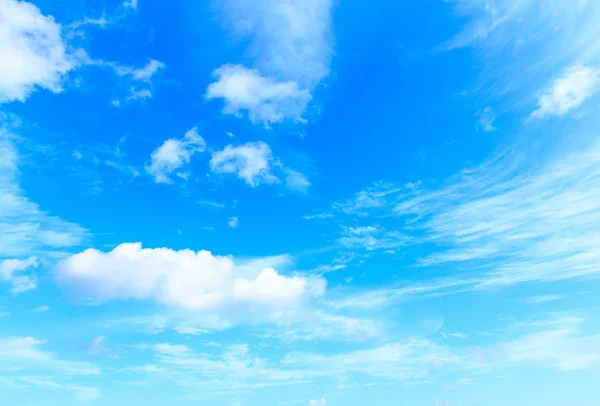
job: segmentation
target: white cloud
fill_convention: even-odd
[[[335,216],[331,213],[320,213],[318,214],[310,215],[306,215],[302,217],[302,218],[306,220],[319,219],[325,219],[334,217]]]
[[[213,256],[209,251],[173,250],[167,248],[143,249],[140,243],[129,243],[120,245],[108,253],[90,249],[60,261],[56,268],[57,279],[79,296],[92,298],[98,301],[122,299],[153,300],[161,304],[228,317],[237,317],[242,311],[278,309],[300,305],[303,300],[315,294],[323,294],[324,281],[320,279],[281,275],[272,268],[262,268],[255,262],[250,266],[237,266],[230,257]]]
[[[0,359],[17,368],[27,368],[30,370],[52,370],[69,375],[96,375],[100,373],[100,370],[94,366],[86,362],[69,361],[57,359],[53,354],[39,349],[46,342],[30,337],[9,337],[7,338],[0,338]]]
[[[321,80],[329,74],[329,67],[333,51],[331,45],[330,32],[332,0],[284,0],[269,0],[258,3],[247,0],[228,0],[223,3],[224,14],[234,32],[242,37],[251,37],[249,53],[254,58],[251,68],[235,65],[224,65],[215,71],[218,80],[208,87],[206,97],[210,99],[222,97],[225,101],[224,113],[240,115],[240,111],[246,110],[252,122],[268,125],[288,119],[298,122],[304,122],[302,115],[312,97],[311,93]]]
[[[311,400],[308,402],[308,406],[327,406],[327,402],[325,398],[321,398],[320,400]]]
[[[205,97],[209,100],[221,97],[226,102],[222,113],[240,116],[242,112],[246,111],[250,120],[254,123],[263,123],[267,128],[271,124],[280,122],[285,119],[289,119],[299,122],[305,122],[301,116],[311,98],[310,93],[306,90],[300,90],[295,81],[278,81],[272,78],[263,76],[258,72],[239,65],[224,65],[214,71],[214,75],[217,80],[208,86]]]
[[[235,147],[231,145],[226,146],[223,150],[214,152],[210,161],[210,167],[213,172],[235,174],[249,185],[255,187],[263,183],[271,183],[279,181],[277,177],[272,174],[270,165],[273,160],[271,149],[265,142],[251,142]]]
[[[286,176],[285,181],[287,186],[291,189],[302,193],[306,193],[311,184],[308,180],[305,175],[296,171],[289,169],[285,169]]]
[[[530,114],[533,117],[562,116],[572,110],[581,106],[584,101],[591,97],[597,89],[600,82],[600,70],[584,66],[575,66],[570,68],[560,77],[554,80],[552,84],[542,92],[538,99],[538,108]]]
[[[151,163],[144,168],[154,178],[156,183],[172,183],[170,175],[178,169],[190,162],[192,156],[197,152],[203,152],[206,148],[206,144],[204,140],[198,133],[195,127],[186,133],[182,139],[168,139],[162,145],[152,152],[151,157]]]
[[[459,264],[469,267],[472,275],[461,282],[476,288],[493,287],[533,281],[547,282],[573,278],[597,277],[599,271],[596,265],[600,259],[598,248],[600,220],[600,144],[593,143],[585,149],[566,152],[540,167],[532,168],[508,156],[493,159],[472,170],[466,171],[443,187],[436,190],[415,192],[414,196],[401,198],[394,209],[420,237],[422,241],[434,242],[439,249],[421,259],[421,266],[450,265],[459,268]]]
[[[384,249],[392,249],[407,244],[409,240],[407,236],[397,231],[384,231],[378,226],[358,226],[356,227],[343,227],[342,236],[337,240],[341,245],[347,248],[356,248],[365,249],[369,251]]]
[[[232,228],[236,228],[239,224],[239,220],[238,217],[233,217],[229,220],[228,225],[228,227]]]
[[[49,215],[28,199],[18,184],[18,153],[10,139],[11,135],[0,129],[0,258],[27,258],[33,256],[53,256],[60,255],[63,249],[79,245],[87,236],[87,231],[79,226]]]
[[[62,83],[68,73],[77,66],[78,62],[74,56],[68,53],[68,49],[61,35],[61,27],[52,16],[46,16],[34,5],[24,1],[0,0],[0,60],[4,62],[0,63],[0,103],[14,100],[25,101],[30,94],[37,89],[45,89],[57,93],[62,90]]]
[[[22,272],[29,269],[34,269],[38,267],[38,261],[36,257],[31,257],[25,260],[13,259],[7,259],[0,262],[0,281],[10,282],[13,286],[12,291],[14,293],[21,293],[30,290],[35,289],[36,285],[36,280],[35,276],[23,274]]]
[[[50,308],[48,305],[42,305],[38,307],[37,307],[32,310],[32,312],[37,313],[41,313],[46,312],[51,309]]]
[[[254,66],[266,75],[297,82],[301,88],[311,89],[329,74],[329,66],[333,52],[331,35],[330,34],[333,2],[329,0],[269,0],[258,2],[250,0],[228,0],[223,3],[226,19],[237,34],[250,37],[251,43],[249,51],[254,57]]]
[[[134,87],[131,87],[128,93],[124,99],[127,102],[137,100],[141,100],[148,99],[152,97],[152,92],[148,89],[144,89],[138,90]],[[115,99],[111,101],[111,105],[116,107],[120,107],[122,103],[120,99]]]
[[[123,4],[124,7],[134,9],[134,10],[138,8],[138,0],[126,0]]]
[[[215,173],[234,174],[252,187],[264,184],[280,183],[280,179],[278,176],[285,176],[285,183],[288,188],[292,190],[304,193],[310,187],[310,183],[304,175],[285,166],[279,160],[274,158],[270,146],[263,142],[251,142],[238,146],[228,145],[222,150],[213,152],[210,162],[211,171]],[[272,172],[278,171],[277,175]]]
[[[600,3],[593,0],[557,0],[550,3],[544,0],[451,0],[456,5],[455,10],[460,17],[460,23],[467,22],[458,34],[445,45],[446,49],[468,46],[475,47],[483,63],[480,65],[481,79],[473,86],[484,90],[487,98],[497,96],[497,101],[509,109],[529,105],[532,95],[536,95],[542,87],[570,66],[600,66],[600,43],[596,40],[600,35],[600,26],[596,23],[600,17]],[[556,112],[560,111],[559,106],[548,99],[547,106]]]
[[[493,125],[496,118],[496,114],[493,111],[491,107],[487,106],[482,110],[478,114],[479,117],[478,122],[479,126],[485,131],[488,132],[495,131],[497,128]]]
[[[141,68],[134,68],[127,66],[123,66],[109,62],[100,62],[100,64],[104,64],[112,67],[117,75],[122,76],[128,76],[135,80],[149,82],[156,73],[161,69],[165,68],[167,66],[162,62],[151,59],[145,66]]]

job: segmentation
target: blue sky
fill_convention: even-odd
[[[183,405],[418,406],[591,405],[597,397],[600,361],[600,250],[600,118],[600,3],[592,0],[454,0],[365,2],[322,0],[126,1],[0,0],[0,394],[9,405]]]

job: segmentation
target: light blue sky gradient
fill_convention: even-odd
[[[391,1],[275,0],[175,1],[0,0],[0,403],[10,405],[149,405],[468,406],[593,405],[599,397],[600,337],[600,137],[600,2],[589,0],[507,0]]]

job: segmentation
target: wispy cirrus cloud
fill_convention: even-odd
[[[541,94],[535,116],[559,114],[570,104],[579,104],[586,94],[581,83],[575,86],[573,94],[560,94],[560,87],[547,92],[548,85],[571,67],[576,66],[598,67],[600,62],[600,45],[596,39],[600,34],[597,21],[600,16],[600,4],[592,0],[561,0],[550,2],[542,0],[453,0],[456,14],[468,18],[468,23],[450,40],[442,47],[446,50],[470,46],[477,51],[484,61],[478,88],[485,89],[488,97],[492,94],[508,108],[528,106]],[[562,85],[573,84],[573,80],[584,79],[582,74],[563,81],[557,80],[554,84]]]
[[[7,129],[3,128],[0,132],[0,258],[28,258],[32,256],[45,257],[60,256],[68,249],[82,244],[88,236],[88,231],[78,225],[48,214],[39,208],[38,205],[28,199],[18,183],[18,173],[19,154],[13,142],[15,138]]]

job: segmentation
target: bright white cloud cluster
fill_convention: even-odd
[[[162,145],[152,152],[150,164],[146,166],[146,171],[154,178],[156,183],[168,183],[172,182],[171,175],[179,169],[190,162],[192,156],[197,152],[203,152],[206,148],[206,144],[203,138],[198,133],[195,127],[188,131],[182,139],[168,139]],[[181,177],[186,177],[185,173],[181,173]]]
[[[242,111],[247,111],[250,120],[254,123],[263,123],[267,128],[270,124],[280,122],[285,119],[289,119],[300,122],[304,121],[301,116],[311,98],[310,93],[306,90],[300,90],[296,82],[292,81],[277,81],[269,77],[262,76],[258,71],[249,69],[238,65],[225,65],[214,71],[214,75],[217,80],[208,87],[206,93],[206,99],[222,98],[226,102],[222,113],[240,116]]]
[[[251,142],[238,146],[228,145],[223,150],[214,152],[210,161],[210,167],[213,172],[217,173],[236,174],[238,178],[242,179],[250,186],[255,187],[261,184],[278,182],[279,180],[271,171],[271,165],[274,160],[271,149],[265,142]]]
[[[234,32],[243,37],[251,37],[250,53],[254,58],[252,69],[238,65],[224,65],[214,71],[217,81],[208,87],[206,95],[207,99],[222,98],[225,102],[224,113],[239,115],[241,111],[247,111],[251,121],[264,124],[277,123],[287,119],[303,123],[302,114],[311,98],[311,92],[323,78],[328,75],[332,51],[330,35],[332,0],[287,0],[283,1],[273,0],[258,2],[246,0],[228,0],[223,3],[225,16]]]
[[[271,268],[237,267],[230,257],[213,256],[209,251],[173,250],[165,248],[153,249],[143,249],[140,243],[126,243],[106,253],[90,249],[58,262],[56,271],[59,281],[81,296],[90,296],[99,301],[121,299],[154,300],[162,304],[190,310],[212,313],[226,317],[233,317],[239,312],[250,308],[281,309],[299,304],[304,298],[323,293],[324,281],[319,279],[309,279],[298,276],[284,276]]]
[[[69,54],[67,46],[62,37],[60,24],[56,23],[53,17],[44,15],[35,5],[24,1],[8,0],[0,0],[0,62],[0,103],[13,100],[24,101],[37,88],[46,89],[56,93],[62,91],[62,83],[68,72],[77,66],[77,58]]]
[[[600,70],[584,66],[577,66],[569,68],[561,77],[554,80],[550,87],[544,90],[538,98],[538,108],[530,115],[533,117],[562,116],[570,111],[579,107],[586,100],[591,97],[598,88],[600,81]]]

